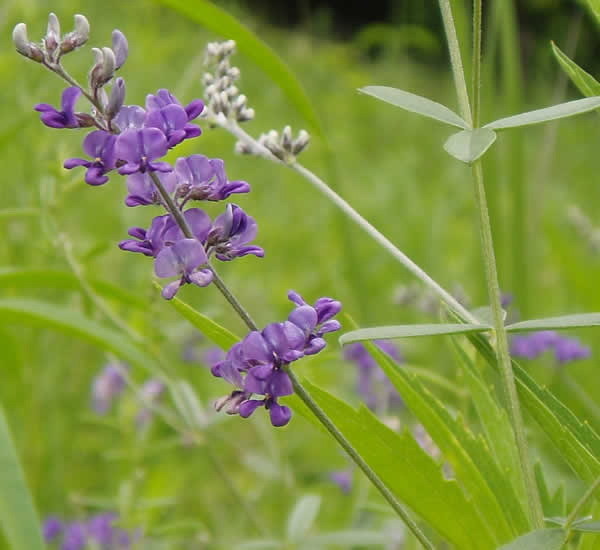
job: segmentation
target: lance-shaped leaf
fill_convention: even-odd
[[[472,130],[464,130],[454,134],[448,138],[444,145],[444,149],[453,157],[465,163],[470,164],[481,157],[491,146],[495,141],[497,136],[495,132],[488,128],[479,128]]]
[[[434,119],[450,125],[464,129],[468,129],[469,125],[457,114],[445,106],[441,104],[420,96],[396,88],[384,86],[368,86],[357,90],[360,92],[369,95],[408,111],[416,113],[426,117]]]
[[[563,530],[558,528],[551,528],[547,529],[542,529],[530,532],[514,540],[510,543],[502,546],[499,550],[561,550],[565,538],[565,534]]]
[[[596,96],[563,103],[546,108],[527,112],[494,121],[485,125],[484,128],[488,128],[496,130],[512,128],[536,124],[577,115],[597,109],[600,105],[600,97]]]
[[[564,71],[579,90],[587,97],[597,96],[600,95],[600,84],[595,78],[580,67],[558,48],[553,41],[551,44],[555,56]]]
[[[480,332],[492,330],[492,326],[473,324],[417,324],[413,325],[400,325],[375,327],[359,329],[343,334],[339,340],[342,345],[353,342],[380,339],[388,339],[429,336],[448,335]]]
[[[600,313],[584,313],[546,318],[519,322],[506,326],[507,332],[526,332],[544,330],[560,330],[600,326]]]
[[[186,303],[176,297],[168,302],[187,320],[212,342],[223,350],[227,350],[241,339],[211,319],[197,311]],[[162,290],[159,284],[155,281],[154,285],[157,290]]]
[[[42,550],[45,546],[42,539],[39,521],[34,506],[32,497],[27,486],[18,456],[2,409],[0,407],[0,525],[8,544],[12,550]]]
[[[597,23],[600,24],[600,0],[586,0],[589,9],[592,13],[596,19]]]

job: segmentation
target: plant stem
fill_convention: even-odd
[[[462,117],[468,124],[472,126],[473,122],[467,88],[464,69],[462,62],[460,50],[450,3],[450,0],[439,0],[439,4],[447,39],[453,73],[458,99],[460,112]]]
[[[568,516],[565,523],[564,528],[567,532],[570,528],[570,527],[580,514],[583,508],[591,498],[600,486],[600,476],[594,482],[588,489],[576,504]]]
[[[435,550],[433,545],[408,514],[393,494],[375,472],[370,467],[352,445],[338,429],[327,415],[314,400],[301,384],[291,369],[287,369],[287,373],[293,385],[295,392],[298,396],[342,447],[391,506],[418,540],[425,549]]]
[[[164,202],[164,206],[174,219],[182,231],[186,238],[195,238],[192,231],[183,214],[164,187],[158,176],[153,172],[149,173]],[[213,275],[213,282],[218,289],[230,304],[250,330],[258,330],[257,326],[249,314],[237,299],[226,286],[214,268],[209,263],[208,267],[211,271]]]
[[[252,147],[257,154],[269,160],[289,167],[298,173],[322,193],[342,211],[347,217],[353,221],[415,276],[420,280],[465,322],[480,324],[479,320],[475,317],[447,291],[433,279],[419,266],[398,248],[376,228],[356,211],[352,206],[315,174],[302,165],[295,161],[288,164],[284,163],[258,142],[235,123],[230,123],[223,127],[236,137]]]

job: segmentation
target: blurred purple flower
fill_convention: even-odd
[[[81,93],[79,87],[67,87],[62,93],[61,106],[62,110],[59,111],[51,105],[44,103],[38,104],[33,108],[41,114],[40,119],[46,126],[54,128],[77,128],[81,126],[74,110],[75,105]]]
[[[114,135],[102,130],[97,130],[88,134],[83,142],[83,151],[90,157],[94,159],[93,161],[79,158],[72,158],[65,161],[63,166],[67,169],[71,169],[80,166],[87,167],[85,178],[86,183],[93,185],[101,185],[107,182],[109,178],[105,174],[116,168],[116,159],[115,148],[117,137]]]
[[[358,369],[358,378],[357,391],[369,408],[376,409],[378,404],[382,402],[382,397],[386,403],[394,400],[399,401],[400,399],[394,387],[363,344],[358,342],[349,345],[344,348],[344,357],[348,360],[353,361],[356,365]],[[376,346],[393,359],[398,362],[403,360],[396,346],[391,342],[384,340],[375,340],[373,342]],[[383,385],[383,395],[378,393],[374,387],[376,381]]]
[[[42,531],[45,542],[50,542],[56,538],[62,533],[63,529],[63,524],[57,517],[51,516],[46,518],[43,524]]]
[[[561,364],[575,360],[587,358],[591,356],[591,350],[576,339],[563,336],[554,331],[541,331],[513,337],[511,344],[511,356],[529,359],[535,359],[547,351],[553,350],[558,363]]]
[[[116,362],[107,364],[104,368],[94,379],[92,385],[92,408],[99,414],[105,414],[109,409],[114,399],[123,392],[125,385],[125,379],[123,374],[128,368],[126,364]]]
[[[334,483],[340,488],[342,492],[346,494],[350,493],[352,486],[352,480],[353,474],[351,469],[347,469],[343,470],[338,470],[330,472],[329,476],[330,480]]]

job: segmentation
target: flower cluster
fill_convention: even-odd
[[[107,550],[128,550],[138,543],[140,538],[140,532],[132,533],[123,529],[116,527],[117,515],[113,513],[102,513],[93,516],[85,521],[64,522],[56,517],[48,517],[45,521],[42,529],[45,541],[49,544],[61,544],[56,547],[65,550],[81,550],[95,548],[101,548]]]
[[[250,186],[245,181],[228,181],[223,161],[198,154],[178,158],[173,166],[161,159],[182,141],[200,136],[202,130],[192,122],[206,109],[202,100],[196,99],[184,106],[166,88],[147,96],[145,106],[125,105],[125,81],[115,75],[127,59],[128,45],[125,37],[118,29],[113,32],[112,47],[94,48],[95,61],[90,71],[87,88],[75,84],[61,64],[61,56],[86,42],[90,26],[84,16],[76,15],[76,30],[61,39],[58,18],[50,14],[48,32],[40,46],[29,42],[24,24],[17,25],[13,34],[17,50],[27,57],[36,60],[71,83],[63,92],[60,108],[42,102],[35,107],[46,126],[59,129],[94,128],[83,140],[83,152],[90,158],[70,158],[63,163],[66,169],[85,167],[85,182],[96,187],[107,183],[112,172],[125,176],[128,193],[124,203],[129,207],[155,205],[162,206],[168,213],[155,217],[148,228],[132,227],[129,232],[130,239],[122,240],[120,249],[141,253],[154,259],[154,272],[160,278],[178,278],[163,289],[163,297],[170,300],[184,283],[203,287],[209,285],[215,276],[208,262],[213,256],[222,262],[250,254],[260,257],[264,255],[263,249],[250,243],[257,234],[257,223],[237,205],[228,204],[223,213],[212,220],[203,209],[187,208],[194,201],[222,201],[234,194],[250,192]],[[91,104],[90,112],[76,111],[77,100],[83,95]]]
[[[262,406],[269,411],[271,423],[275,426],[285,426],[291,418],[291,409],[278,403],[278,398],[293,394],[292,384],[286,370],[291,363],[304,356],[318,354],[326,345],[323,335],[340,329],[340,323],[333,318],[341,309],[340,302],[326,297],[318,299],[313,306],[308,305],[300,295],[292,291],[287,296],[296,306],[285,322],[268,324],[262,331],[252,331],[240,342],[234,345],[228,352],[225,359],[215,364],[211,369],[213,374],[230,382],[236,389],[230,394],[218,400],[215,404],[217,410],[225,409],[228,414],[238,414],[247,419],[257,408]]]
[[[358,342],[346,346],[344,350],[344,357],[348,360],[354,362],[358,370],[358,376],[357,391],[369,408],[376,410],[380,404],[386,406],[391,403],[400,401],[400,397],[391,383],[384,373],[378,366],[376,362],[363,344]],[[398,362],[402,361],[402,357],[394,344],[389,341],[383,340],[376,340],[372,342],[381,350],[393,359]],[[377,390],[376,386],[381,386],[381,391]]]
[[[585,346],[577,339],[565,337],[554,331],[542,331],[538,332],[534,332],[528,335],[516,336],[512,339],[511,346],[511,356],[529,359],[535,359],[547,351],[553,351],[557,362],[561,364],[580,359],[585,359],[591,356],[591,351],[589,347]]]

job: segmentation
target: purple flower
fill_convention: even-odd
[[[102,130],[97,130],[88,134],[84,140],[83,145],[84,152],[95,160],[89,161],[84,159],[76,158],[69,159],[65,161],[64,166],[67,170],[79,166],[83,166],[87,168],[85,179],[86,183],[93,185],[101,185],[107,182],[108,178],[105,174],[116,168],[115,144],[118,137]]]
[[[186,238],[178,241],[171,246],[164,247],[156,257],[154,266],[156,275],[161,278],[177,276],[181,279],[168,284],[162,291],[162,296],[168,300],[173,298],[181,286],[188,283],[201,287],[206,286],[212,282],[213,276],[212,271],[208,269],[195,270],[208,261],[204,247],[198,240]]]
[[[121,394],[125,387],[125,379],[122,373],[127,370],[127,365],[120,363],[109,363],[104,368],[94,379],[92,386],[92,408],[99,414],[105,414],[109,409],[115,397]]]
[[[582,345],[580,341],[576,339],[562,337],[557,340],[555,347],[555,356],[558,363],[563,364],[570,361],[589,358],[591,355],[591,351],[589,347]]]
[[[45,542],[50,542],[56,538],[62,533],[63,529],[63,524],[57,517],[51,516],[46,518],[43,524],[42,531]]]
[[[127,233],[135,239],[128,239],[120,242],[119,247],[123,250],[142,253],[147,256],[156,257],[165,246],[171,246],[176,242],[185,238],[179,227],[169,214],[155,217],[152,222],[150,227],[147,231],[142,228],[137,227],[131,228]],[[184,212],[184,216],[194,235],[198,241],[203,242],[206,240],[211,225],[211,221],[209,217],[203,210],[193,208]]]
[[[116,154],[119,159],[126,162],[118,170],[121,175],[128,175],[137,172],[155,171],[164,172],[169,172],[173,169],[167,162],[154,162],[154,160],[163,156],[167,153],[167,140],[163,132],[156,128],[143,128],[141,129],[128,129],[123,132],[117,137],[116,146]]]
[[[246,244],[254,239],[257,233],[257,225],[254,219],[246,214],[241,208],[233,204],[228,204],[225,213],[216,218],[208,235],[207,241],[208,253],[214,252],[218,259],[224,261],[229,261],[235,258],[251,254],[260,257],[264,257],[264,251],[261,247]]]
[[[146,117],[146,112],[142,107],[134,105],[129,106],[122,106],[115,118],[114,121],[121,132],[130,129],[139,129],[143,128]]]
[[[334,483],[340,488],[342,492],[346,494],[350,493],[352,486],[352,470],[348,469],[343,470],[338,470],[330,472],[329,476],[330,480]]]
[[[250,191],[250,185],[243,181],[237,181],[229,182],[225,174],[223,161],[219,159],[210,159],[205,156],[197,154],[177,159],[175,166],[175,172],[177,176],[177,195],[185,199],[218,201],[225,199],[234,193],[246,193]]]
[[[77,128],[81,126],[74,110],[77,100],[81,94],[81,90],[77,87],[73,86],[65,89],[62,94],[61,103],[61,112],[49,104],[43,103],[36,105],[34,109],[41,113],[40,119],[46,126],[54,128]]]
[[[130,207],[142,205],[162,204],[162,199],[151,176],[148,172],[143,173],[137,172],[127,176],[127,183],[128,195],[125,200],[125,204]],[[157,173],[156,175],[160,180],[165,189],[168,193],[172,194],[177,184],[177,179],[172,171],[167,173]]]
[[[172,104],[181,106],[180,102],[166,89],[159,89],[156,95],[149,94],[146,99],[146,106],[147,110],[160,109]],[[188,120],[189,121],[193,120],[199,116],[204,109],[204,103],[199,99],[194,100],[184,107]]]
[[[354,362],[358,369],[358,378],[357,391],[369,408],[375,409],[380,402],[382,397],[387,401],[399,400],[399,397],[392,384],[379,367],[364,345],[360,341],[344,347],[344,357]],[[391,342],[384,340],[377,340],[372,342],[386,354],[396,361],[401,362],[402,358],[397,348]],[[383,391],[381,395],[375,390],[374,386],[377,382],[383,386]]]
[[[330,318],[340,310],[342,304],[329,298],[321,298],[312,306],[307,305],[297,293],[289,293],[301,303],[289,316],[287,321],[269,324],[261,331],[253,331],[229,350],[224,360],[214,364],[211,370],[214,376],[220,377],[231,383],[236,388],[230,395],[220,399],[215,404],[217,410],[225,409],[228,414],[238,414],[245,418],[253,414],[256,409],[262,406],[269,411],[271,422],[274,426],[285,426],[292,416],[289,408],[278,403],[279,398],[293,393],[293,387],[286,370],[291,363],[306,355],[317,353],[326,345],[322,334],[341,328],[339,323]],[[260,395],[263,399],[253,399],[252,395]]]
[[[61,550],[81,550],[85,548],[87,542],[86,527],[84,523],[78,522],[73,522],[65,527],[64,535]]]
[[[587,358],[591,356],[591,350],[586,346],[582,345],[579,340],[562,336],[554,331],[541,331],[513,337],[511,344],[511,355],[528,359],[534,359],[538,357],[546,351],[553,350],[558,363],[561,364],[575,360]]]
[[[112,524],[117,520],[117,515],[113,513],[104,513],[93,516],[87,523],[87,533],[92,540],[104,546],[111,545],[115,539],[116,531]]]

